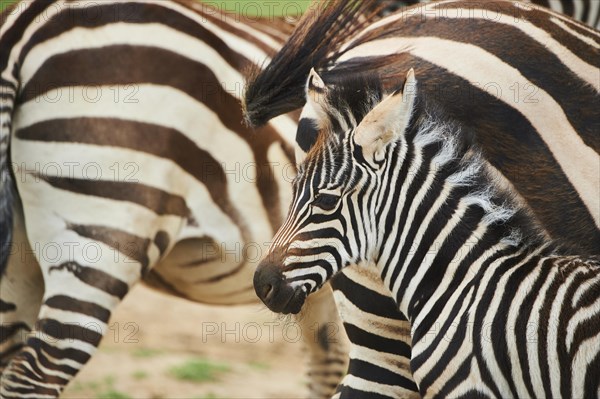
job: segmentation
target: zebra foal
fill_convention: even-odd
[[[108,327],[110,314],[134,285],[143,282],[166,293],[197,302],[220,305],[258,303],[251,279],[258,261],[252,250],[270,240],[282,220],[291,191],[286,167],[293,159],[290,142],[297,123],[287,115],[264,128],[256,139],[243,124],[238,97],[244,70],[275,53],[292,28],[282,20],[246,20],[205,8],[196,1],[130,0],[83,1],[21,1],[0,16],[0,236],[3,243],[13,240],[10,252],[3,245],[0,262],[0,397],[56,398],[93,355]],[[300,322],[310,358],[310,396],[324,398],[332,393],[346,367],[344,340],[318,342],[308,329],[337,321],[332,294],[325,292]],[[157,318],[166,309],[156,309]]]
[[[482,156],[469,133],[427,104],[427,98],[417,98],[417,82],[411,69],[403,89],[385,97],[378,78],[366,76],[341,81],[329,88],[313,70],[307,81],[307,101],[322,118],[318,139],[300,164],[289,215],[275,237],[268,255],[258,267],[253,281],[258,295],[271,310],[284,313],[298,313],[307,297],[348,264],[357,264],[377,271],[411,326],[412,349],[411,369],[422,396],[465,397],[595,397],[600,395],[600,256],[578,257],[558,241],[550,240],[525,205],[511,195]]]
[[[368,26],[356,35],[335,35],[336,25],[326,30],[327,19],[310,18],[311,26],[299,25],[279,54],[250,82],[246,95],[247,119],[258,125],[278,114],[304,105],[303,87],[311,67],[317,68],[327,84],[333,84],[350,76],[371,71],[377,73],[386,89],[390,89],[405,77],[407,69],[414,67],[421,79],[420,93],[435,102],[454,120],[473,132],[487,159],[528,204],[551,237],[560,238],[579,248],[578,252],[597,255],[600,247],[600,209],[597,205],[600,191],[598,169],[590,167],[598,163],[597,107],[598,85],[593,83],[598,69],[598,32],[550,11],[519,2],[445,1],[403,10]],[[343,397],[401,398],[398,386],[410,387],[404,380],[410,357],[410,326],[396,309],[396,315],[388,310],[387,302],[394,302],[375,270],[347,267],[332,279],[337,304],[350,337],[356,344],[352,353],[348,373],[337,392]],[[309,103],[302,111],[295,143],[297,159],[301,160],[315,144],[319,127],[330,117],[317,114]],[[347,296],[347,292],[361,292],[358,302]],[[321,32],[327,32],[332,40],[321,41]],[[381,327],[386,319],[394,329]],[[465,69],[465,60],[469,60],[470,72]],[[340,19],[347,18],[343,9]],[[369,300],[360,299],[371,293]]]

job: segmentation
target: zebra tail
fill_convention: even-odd
[[[0,278],[5,271],[10,251],[10,247],[12,238],[13,222],[13,209],[12,205],[13,191],[13,184],[10,169],[9,152],[11,117],[10,112],[7,117],[3,112],[0,123],[1,126],[0,131],[0,233]],[[6,96],[1,93],[2,106],[12,109],[14,102],[14,96]]]
[[[274,117],[302,107],[305,101],[304,94],[304,84],[311,68],[325,68],[329,62],[336,58],[344,42],[350,37],[375,20],[385,4],[377,0],[337,0],[328,2],[313,2],[310,8],[305,13],[286,43],[262,71],[259,66],[250,71],[242,101],[246,123],[253,127],[262,126]]]

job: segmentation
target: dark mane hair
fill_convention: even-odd
[[[382,5],[378,0],[333,0],[321,5],[319,1],[313,2],[284,46],[262,72],[258,67],[249,70],[246,88],[242,102],[246,123],[252,126],[261,126],[274,117],[301,107],[304,103],[304,84],[311,68],[323,68],[336,59],[341,48],[349,36],[353,35],[378,18]]]
[[[329,105],[333,105],[337,109],[342,109],[348,111],[358,123],[369,113],[372,108],[380,102],[385,97],[386,93],[378,74],[367,72],[345,76],[340,76],[336,79],[329,81],[328,86],[327,101]],[[334,118],[332,114],[328,112],[330,119]]]

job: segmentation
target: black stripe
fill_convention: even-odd
[[[224,30],[231,33],[237,37],[252,43],[259,48],[269,56],[273,56],[275,50],[245,31],[237,28],[235,25],[224,22],[227,18],[227,17],[231,18],[231,15],[228,16],[224,14],[217,17],[208,13],[203,13],[202,17],[213,23]],[[248,25],[252,26],[252,21],[247,21],[243,21]],[[281,42],[281,39],[278,39],[278,42]]]
[[[344,323],[344,327],[348,336],[348,337],[353,344],[362,346],[381,352],[393,354],[402,356],[411,359],[411,347],[401,340],[392,339],[372,334],[363,330],[360,328],[348,323]]]
[[[508,315],[510,306],[515,294],[518,290],[520,284],[532,271],[538,267],[539,258],[535,257],[517,268],[513,267],[503,273],[503,276],[509,276],[506,281],[506,285],[504,291],[495,293],[496,297],[500,296],[500,301],[498,309],[493,318],[489,338],[494,344],[494,351],[493,355],[497,361],[500,369],[508,383],[513,396],[517,398],[518,394],[514,378],[512,378],[512,363],[510,358],[508,344],[506,339],[507,333],[518,336],[527,331],[527,325],[520,325],[512,326],[508,324]],[[520,311],[525,312],[526,308],[521,307]],[[526,368],[527,362],[521,366]],[[499,281],[494,279],[490,281]],[[522,349],[526,349],[525,345]]]
[[[447,380],[442,387],[439,388],[438,395],[443,396],[450,396],[450,393],[462,383],[469,380],[470,373],[472,368],[472,364],[473,356],[471,355],[466,358],[457,368],[452,377]],[[475,398],[482,399],[487,398],[479,391],[474,389],[469,392],[463,395],[464,398]],[[421,394],[425,394],[425,390],[423,390]],[[455,392],[453,397],[457,397]]]
[[[526,10],[516,7],[510,2],[495,1],[491,2],[480,2],[477,7],[493,12],[501,12],[512,17],[517,21],[526,21],[531,23],[545,32],[572,52],[577,56],[589,64],[598,66],[600,62],[596,50],[557,26],[548,19],[553,15],[542,9],[534,9]],[[510,41],[511,46],[519,46],[519,43],[514,41],[517,37],[510,37],[511,28],[496,23],[495,34],[490,37],[500,40],[505,40]],[[566,23],[569,27],[575,30],[580,34],[589,38],[597,42],[597,36],[592,36],[584,30],[579,28],[573,23]],[[462,8],[465,3],[451,3],[438,6],[439,9],[443,9]],[[471,30],[474,25],[468,25],[482,20],[480,19],[470,19],[469,24],[465,24],[466,29],[463,33],[476,32],[476,30]],[[499,31],[503,28],[509,28],[505,31]],[[429,25],[429,19],[426,24]]]
[[[26,332],[31,331],[31,329],[26,323],[22,322],[17,322],[13,323],[2,323],[0,326],[0,345],[15,335],[21,330],[23,330]]]
[[[151,242],[150,239],[140,237],[115,228],[96,225],[80,225],[68,223],[66,227],[79,235],[105,244],[131,259],[135,260],[141,264],[143,274],[147,269],[149,264],[148,249]]]
[[[565,82],[565,75],[575,80],[575,75],[561,62],[559,58],[548,50],[544,43],[540,43],[515,27],[507,26],[493,21],[482,19],[469,20],[461,29],[456,29],[456,20],[449,18],[437,18],[427,21],[427,36],[432,36],[456,42],[474,45],[496,56],[502,61],[515,68],[528,80],[549,94],[563,109],[570,123],[588,146],[600,153],[600,139],[597,133],[600,126],[600,119],[596,110],[596,106],[600,99],[596,90],[583,82],[574,89],[572,82]],[[382,37],[394,37],[401,33],[402,37],[418,36],[423,33],[418,28],[423,25],[421,18],[411,18],[402,21],[401,30],[391,30]],[[517,91],[521,94],[531,94],[523,101],[540,102],[539,97],[532,88],[515,86],[513,92],[507,96],[516,95]],[[600,58],[596,52],[591,64],[600,67]],[[558,30],[557,26],[550,23],[543,26],[544,30]],[[479,82],[482,86],[494,81],[494,77],[490,76],[490,82]],[[587,52],[594,53],[588,45]],[[514,107],[519,108],[520,104],[515,102]],[[476,33],[466,35],[465,31]],[[502,40],[493,40],[501,36]],[[511,45],[507,46],[508,41]]]
[[[414,382],[407,378],[399,374],[397,374],[378,365],[358,359],[351,359],[349,365],[348,374],[358,376],[372,382],[396,387],[400,386],[413,391],[417,391],[417,388]]]
[[[526,334],[516,334],[516,344],[518,348],[527,348],[531,343],[531,337],[528,330],[531,326],[528,325],[528,321],[531,315],[531,310],[535,301],[538,297],[541,289],[546,280],[546,277],[552,267],[551,261],[545,261],[538,265],[541,270],[540,275],[531,286],[530,291],[523,299],[516,321],[516,326],[515,331],[525,331]],[[529,367],[525,366],[529,363],[527,356],[527,351],[519,351],[518,355],[521,366],[521,376],[530,396],[535,397],[531,380]]]
[[[61,340],[78,340],[97,346],[102,338],[102,335],[95,331],[78,325],[69,323],[65,324],[59,321],[52,319],[40,319],[38,322],[38,330],[47,337],[55,338]]]
[[[346,385],[342,385],[337,389],[341,393],[340,398],[359,399],[359,398],[378,399],[395,399],[394,397],[385,395],[377,392],[367,391],[360,390]]]
[[[597,352],[592,360],[588,364],[586,368],[585,382],[584,397],[587,398],[592,398],[597,395],[600,390],[600,353]]]
[[[538,353],[538,363],[541,373],[541,380],[543,384],[546,397],[552,397],[551,385],[552,377],[549,364],[548,365],[549,354],[554,352],[557,348],[548,348],[548,337],[555,332],[556,322],[550,316],[552,307],[554,304],[554,300],[557,296],[559,290],[562,286],[564,281],[559,272],[557,276],[555,273],[552,277],[552,282],[548,288],[544,297],[539,314],[540,323],[538,327],[536,336]],[[545,277],[549,279],[550,275]]]
[[[96,28],[107,25],[121,22],[135,24],[158,24],[166,26],[203,41],[216,50],[225,61],[238,71],[243,71],[253,64],[239,54],[228,47],[216,34],[205,28],[202,24],[187,17],[178,12],[156,4],[130,3],[121,3],[105,5],[98,5],[102,3],[96,3],[85,7],[77,9],[73,8],[67,9],[52,18],[31,37],[21,54],[19,62],[22,66],[24,59],[32,48],[38,44],[78,27],[87,28]],[[148,29],[149,35],[153,31]],[[200,19],[205,17],[200,15]]]
[[[4,300],[0,299],[0,313],[5,313],[16,310],[16,305],[12,303],[6,302]]]
[[[33,347],[28,345],[28,347],[34,349],[36,352],[38,362],[43,368],[73,376],[79,371],[78,368],[72,367],[68,365],[55,363],[42,352],[39,347]],[[48,376],[47,373],[41,381],[45,383],[57,383],[61,385],[66,385],[69,381],[69,379],[58,376]],[[54,342],[56,337],[49,337],[43,329],[41,332],[45,339],[48,339]],[[60,331],[53,327],[49,327],[51,331]],[[43,320],[40,320],[40,327],[42,324]],[[61,360],[64,358],[59,358],[57,359]]]
[[[191,218],[191,211],[188,209],[184,198],[153,187],[138,183],[122,182],[102,180],[90,180],[60,177],[38,175],[40,178],[56,188],[79,194],[109,199],[134,203],[144,207],[152,211],[158,215],[172,215],[187,219]]]
[[[155,244],[158,249],[161,256],[163,256],[169,245],[170,241],[169,234],[166,232],[161,230],[156,233],[153,242]]]
[[[5,32],[0,38],[0,71],[6,70],[9,60],[10,52],[14,47],[22,38],[25,31],[36,18],[38,18],[41,13],[53,3],[53,1],[38,1],[31,4],[19,17],[12,27]],[[5,14],[1,13],[4,19]]]
[[[406,319],[398,309],[398,307],[394,300],[389,296],[369,289],[362,285],[355,282],[349,278],[343,272],[335,275],[331,281],[331,285],[334,290],[338,290],[356,306],[364,312],[388,319],[406,321]],[[410,331],[407,332],[410,336]]]
[[[109,294],[117,297],[121,300],[127,293],[129,288],[126,283],[100,270],[90,267],[80,265],[74,262],[68,262],[49,267],[49,273],[55,271],[66,270],[70,272],[81,281],[91,286],[99,289]]]
[[[94,303],[63,295],[55,295],[45,300],[44,304],[49,307],[56,309],[78,313],[93,317],[107,324],[111,314],[110,310]]]
[[[19,352],[20,352],[24,345],[21,341],[12,345],[0,353],[0,375],[3,370],[2,369],[2,368],[7,366],[11,360],[13,356],[14,356]]]

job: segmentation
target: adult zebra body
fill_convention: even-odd
[[[205,303],[227,305],[256,302],[251,280],[260,252],[282,221],[294,171],[290,164],[291,135],[295,131],[296,121],[286,116],[264,128],[259,136],[253,136],[243,124],[238,98],[243,83],[242,71],[272,55],[292,28],[282,20],[258,21],[223,15],[192,1],[131,1],[90,2],[40,1],[18,3],[3,14],[0,30],[1,111],[2,239],[12,230],[10,209],[15,209],[15,233],[9,263],[0,280],[0,351],[3,369],[0,397],[56,397],[93,354],[105,331],[112,310],[138,280],[179,297]],[[309,334],[303,335],[311,350],[311,397],[329,397],[345,369],[344,340],[319,345]],[[304,329],[337,321],[332,296],[326,293],[300,322]],[[10,135],[10,153],[17,190],[14,203],[9,201],[12,187],[7,168]]]
[[[600,122],[596,107],[600,84],[594,74],[583,77],[591,62],[592,71],[598,68],[598,33],[571,20],[564,20],[573,30],[567,32],[549,20],[559,18],[554,13],[540,9],[532,13],[528,6],[513,2],[500,3],[503,12],[520,25],[508,24],[502,17],[488,18],[473,12],[473,4],[485,7],[481,2],[459,2],[432,3],[423,16],[411,8],[381,20],[356,38],[351,36],[341,42],[333,40],[322,42],[310,32],[334,31],[336,27],[327,25],[334,17],[308,19],[313,26],[299,26],[282,50],[265,69],[250,82],[246,94],[247,116],[251,123],[259,124],[280,113],[304,105],[303,86],[311,66],[320,67],[327,84],[371,70],[382,76],[384,85],[395,84],[411,66],[424,78],[420,89],[468,128],[480,131],[475,137],[486,157],[530,206],[550,236],[563,239],[586,253],[597,254],[600,247],[600,209],[592,203],[600,194],[600,180],[592,174],[587,184],[574,185],[563,168],[573,159],[580,157],[589,165],[597,165],[600,144],[596,133]],[[345,289],[354,283],[372,289],[370,302],[354,303],[341,292],[336,292],[336,299],[349,333],[353,331],[356,351],[351,357],[350,369],[341,386],[341,394],[383,397],[399,397],[385,371],[395,372],[400,385],[408,362],[402,359],[410,350],[409,325],[401,323],[402,315],[384,310],[392,299],[388,290],[367,271],[354,268],[353,273],[336,276],[332,282],[334,290],[337,283]],[[317,129],[329,115],[317,115],[309,104],[304,109],[296,139],[296,149],[299,159],[316,143]],[[396,326],[395,332],[386,331],[379,340],[372,339],[378,329],[364,321],[374,314]],[[568,124],[541,124],[534,116],[565,115]],[[378,45],[378,38],[395,39],[397,46],[382,42],[371,54],[363,52],[370,44]],[[439,18],[445,8],[465,8]],[[362,329],[373,334],[360,340]],[[467,68],[480,74],[464,76]],[[371,379],[354,378],[357,371]],[[472,15],[472,19],[462,19],[458,15]],[[331,13],[348,11],[331,8]],[[419,35],[430,41],[418,41]],[[558,140],[561,144],[548,147]]]
[[[581,256],[546,235],[528,209],[507,190],[462,127],[431,108],[423,96],[417,105],[417,88],[414,72],[410,69],[403,89],[385,97],[378,79],[339,81],[340,88],[327,89],[315,72],[308,79],[308,98],[321,115],[330,115],[329,124],[322,125],[319,140],[300,164],[288,218],[276,235],[268,256],[256,269],[255,288],[267,306],[277,312],[298,312],[307,297],[347,264],[358,264],[377,269],[401,310],[411,322],[412,351],[411,368],[422,397],[600,397],[600,256]]]
[[[593,0],[525,0],[525,1],[551,9],[555,11],[566,15],[597,29],[600,29],[600,2]],[[384,13],[390,13],[404,7],[431,2],[431,0],[418,0],[392,1],[381,0],[385,4]],[[497,1],[504,1],[502,0],[494,0]]]

